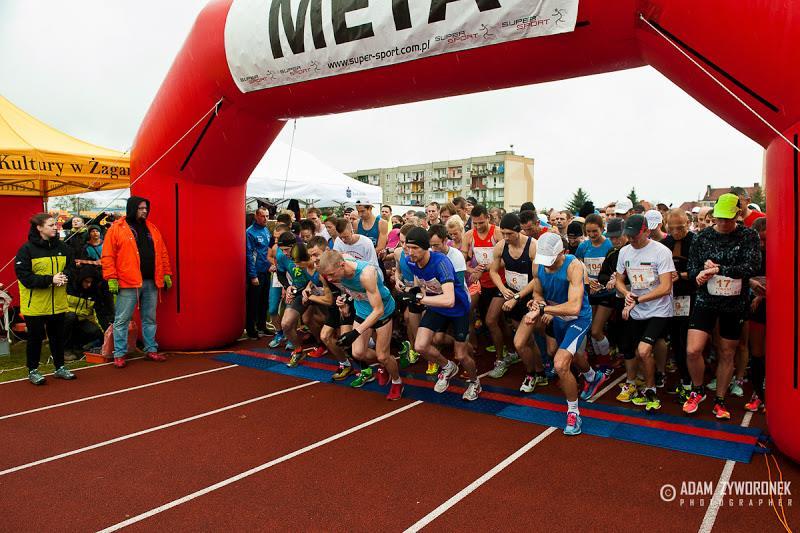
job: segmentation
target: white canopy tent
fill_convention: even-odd
[[[252,173],[247,183],[246,197],[267,198],[276,203],[288,202],[289,199],[297,199],[303,204],[321,207],[333,207],[360,202],[369,202],[380,207],[383,195],[381,188],[363,183],[350,177],[322,162],[307,152],[276,142],[270,148]],[[85,193],[81,197],[95,199],[98,209],[105,208],[112,199],[119,197],[113,204],[118,205],[130,196],[130,189]]]

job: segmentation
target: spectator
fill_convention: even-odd
[[[133,196],[127,201],[126,216],[116,221],[106,235],[102,257],[103,276],[108,282],[110,291],[118,294],[113,332],[114,340],[114,364],[118,369],[126,366],[128,327],[138,300],[140,310],[146,357],[154,361],[166,361],[166,356],[157,353],[156,332],[156,308],[159,289],[172,287],[171,271],[167,249],[160,232],[147,218],[150,211],[150,200]]]
[[[259,331],[267,334],[267,326],[266,326],[270,287],[269,280],[270,262],[268,258],[268,254],[271,238],[270,233],[266,226],[267,222],[267,214],[265,208],[259,208],[255,211],[253,224],[246,231],[246,254],[247,276],[246,307],[246,324],[247,336],[257,340]]]
[[[45,378],[38,371],[42,343],[46,330],[50,349],[56,369],[54,377],[67,380],[75,379],[75,375],[64,366],[64,320],[67,309],[66,285],[69,280],[65,272],[70,271],[74,263],[72,249],[60,241],[55,219],[47,213],[39,213],[30,219],[30,228],[27,242],[16,253],[15,270],[19,285],[20,299],[20,307],[24,312],[27,329],[29,335],[26,347],[27,366],[29,370],[28,380],[35,385],[45,385]]]
[[[84,351],[99,348],[103,342],[103,333],[94,307],[103,305],[103,298],[99,286],[98,269],[90,265],[82,265],[78,271],[78,275],[73,277],[66,287],[68,310],[65,317],[65,324],[64,341],[66,349],[71,352],[76,351],[80,353]],[[69,353],[65,356],[65,360],[74,360],[78,358],[74,353]]]

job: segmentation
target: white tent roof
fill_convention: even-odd
[[[273,143],[253,172],[247,184],[247,197],[263,197],[275,200],[294,198],[319,207],[330,207],[367,201],[379,206],[382,200],[382,191],[380,187],[368,185],[347,176],[308,153],[281,143]]]
[[[353,204],[357,201],[372,203],[377,206],[381,205],[383,191],[380,187],[368,185],[349,177],[306,152],[295,148],[290,149],[287,144],[275,142],[270,148],[252,173],[247,183],[246,196],[268,198],[275,201],[293,199],[297,199],[306,204],[313,204],[319,207],[333,207],[345,204]],[[94,199],[97,203],[98,208],[103,208],[112,199],[118,196],[125,201],[130,195],[129,189],[124,190],[83,193],[81,197]],[[288,166],[288,179],[286,179]]]

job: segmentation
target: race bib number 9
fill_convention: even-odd
[[[627,271],[632,290],[645,290],[653,286],[656,280],[655,272],[651,266],[647,265],[648,266],[628,267]]]
[[[674,316],[679,317],[686,317],[690,316],[690,309],[691,301],[690,296],[677,296],[673,298]]]
[[[475,247],[474,250],[474,255],[478,264],[484,265],[488,265],[492,263],[494,257],[493,256],[494,249],[491,247]]]
[[[742,279],[735,279],[719,275],[715,275],[707,282],[707,287],[709,294],[716,296],[737,296],[741,294],[742,283]]]

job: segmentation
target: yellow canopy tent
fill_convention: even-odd
[[[129,155],[85,142],[54,129],[18,108],[0,95],[0,196],[33,196],[45,198],[93,191],[126,188],[130,186],[130,164]]]

